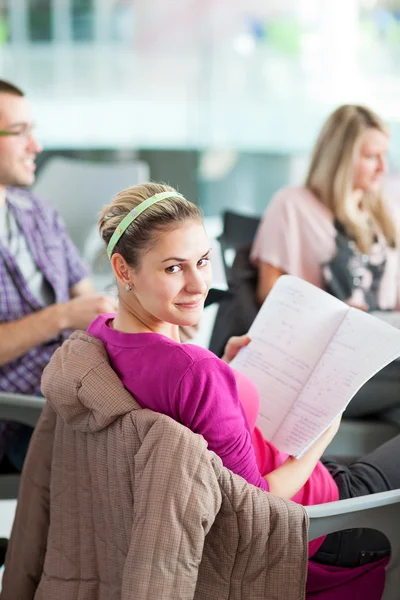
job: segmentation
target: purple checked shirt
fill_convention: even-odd
[[[70,300],[70,288],[88,275],[88,271],[67,233],[59,215],[51,206],[40,201],[29,191],[9,187],[6,200],[26,240],[30,251],[36,264],[52,288],[56,303]],[[42,373],[52,354],[62,343],[69,333],[65,332],[55,338],[32,349],[22,356],[0,367],[0,391],[40,395],[40,382]],[[30,291],[14,258],[4,244],[0,240],[0,323],[15,321],[45,307]],[[2,454],[1,438],[5,432],[4,423],[0,422],[0,459]]]

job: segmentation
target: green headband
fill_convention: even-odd
[[[124,217],[115,230],[108,244],[107,249],[108,258],[110,259],[115,246],[130,224],[145,210],[157,202],[169,198],[176,197],[183,198],[183,196],[177,192],[168,191],[156,194],[142,202]]]

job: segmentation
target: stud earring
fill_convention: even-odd
[[[129,283],[126,283],[125,288],[126,292],[130,292],[132,289],[132,288]]]

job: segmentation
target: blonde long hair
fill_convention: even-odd
[[[367,129],[375,129],[389,136],[388,127],[374,112],[365,107],[357,105],[343,105],[334,111],[328,118],[323,127],[315,145],[305,185],[332,212],[334,216],[343,226],[346,232],[355,242],[361,252],[368,254],[370,250],[377,232],[384,236],[389,247],[395,247],[397,243],[396,228],[386,207],[382,192],[377,193],[365,192],[362,198],[362,204],[366,218],[352,210],[351,197],[355,162],[360,146],[361,137]]]

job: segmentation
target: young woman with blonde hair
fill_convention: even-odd
[[[252,250],[252,260],[258,265],[259,275],[257,294],[260,305],[280,275],[287,273],[301,277],[326,290],[345,302],[366,310],[395,310],[399,305],[399,263],[397,219],[392,208],[382,196],[382,178],[386,171],[386,157],[389,141],[389,132],[383,121],[368,108],[356,105],[343,105],[331,114],[324,125],[315,146],[304,187],[286,187],[277,193],[268,206],[256,236]]]

